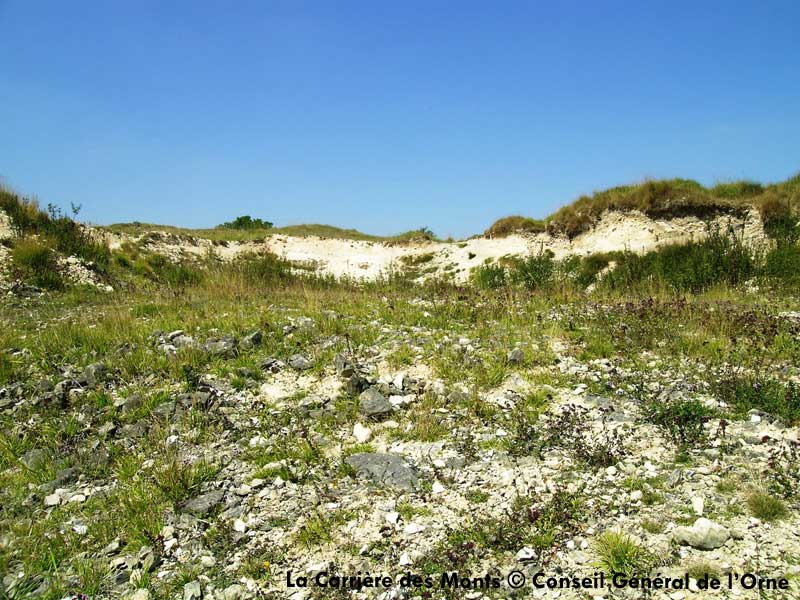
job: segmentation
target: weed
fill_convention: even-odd
[[[768,459],[766,476],[770,490],[788,499],[800,495],[800,443],[793,441],[788,441],[770,449]]]
[[[677,399],[679,400],[663,401],[653,400],[645,404],[644,408],[646,419],[652,422],[662,430],[670,438],[672,442],[683,448],[695,446],[705,439],[704,425],[715,413],[699,400],[693,399]]]
[[[789,514],[786,505],[781,499],[763,491],[753,491],[747,495],[747,504],[750,511],[753,516],[763,521],[775,521],[783,519]]]
[[[643,576],[647,575],[656,562],[654,555],[647,550],[634,538],[621,532],[609,530],[599,535],[595,542],[594,551],[597,558],[597,566],[609,575],[617,573],[624,574],[628,577]]]
[[[16,242],[11,253],[12,262],[18,277],[31,281],[35,285],[48,289],[64,289],[64,281],[60,273],[54,252],[50,247],[38,241],[31,239],[23,239]]]
[[[476,286],[481,289],[497,289],[507,285],[507,273],[505,268],[499,265],[482,265],[475,268],[472,272],[472,277]]]

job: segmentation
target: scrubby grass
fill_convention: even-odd
[[[504,237],[516,233],[526,232],[527,233],[537,233],[546,231],[546,223],[543,221],[521,216],[510,216],[496,220],[483,234],[488,237]]]
[[[623,533],[615,531],[606,531],[599,535],[595,542],[594,551],[597,560],[596,565],[609,575],[617,573],[625,574],[627,577],[646,576],[656,563],[655,557],[635,539]]]
[[[0,187],[0,210],[6,213],[16,234],[20,237],[37,236],[41,243],[67,256],[73,255],[81,258],[95,267],[98,271],[104,271],[109,266],[110,252],[106,244],[93,238],[91,234],[81,225],[66,215],[57,206],[49,205],[46,212],[39,208],[37,201],[19,196],[7,189]],[[77,214],[79,207],[73,210]]]
[[[792,204],[796,205],[800,183],[800,176],[795,176],[784,182],[765,186],[754,182],[744,181],[719,184],[709,189],[695,181],[686,179],[650,180],[634,185],[620,186],[579,198],[571,204],[560,209],[547,219],[548,230],[554,233],[560,233],[572,238],[590,229],[606,210],[630,211],[638,210],[652,217],[669,218],[690,215],[705,217],[723,213],[740,215],[751,208],[758,209],[768,232],[777,238],[791,226]]]
[[[253,241],[262,240],[273,235],[285,235],[301,237],[314,237],[368,241],[402,242],[416,240],[431,240],[435,238],[429,231],[421,229],[409,231],[392,236],[380,236],[363,233],[355,229],[350,229],[321,224],[302,224],[279,227],[261,228],[256,227],[241,229],[224,227],[194,229],[138,222],[107,225],[105,229],[115,233],[122,233],[134,236],[143,235],[152,231],[159,231],[172,234],[207,239],[214,241]]]
[[[16,242],[11,252],[12,263],[16,276],[42,288],[58,290],[63,289],[65,284],[60,272],[53,249],[35,239],[23,239]]]
[[[788,510],[783,500],[764,491],[754,490],[747,495],[747,504],[751,514],[755,517],[763,521],[777,521],[785,518],[788,514]]]

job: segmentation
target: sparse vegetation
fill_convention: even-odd
[[[485,263],[471,273],[476,286],[435,278],[417,282],[402,272],[367,281],[333,279],[269,253],[242,254],[230,262],[163,249],[163,233],[115,248],[105,274],[117,290],[103,294],[69,286],[43,294],[3,294],[0,320],[0,572],[14,574],[1,595],[55,600],[80,593],[124,597],[143,587],[152,599],[185,596],[184,586],[197,583],[205,595],[241,584],[244,596],[280,592],[286,571],[318,554],[357,560],[365,571],[436,573],[538,565],[570,574],[593,555],[602,570],[641,575],[678,556],[667,542],[675,524],[690,527],[696,521],[695,497],[705,498],[704,516],[743,536],[717,550],[720,562],[732,562],[732,548],[766,549],[779,572],[787,569],[796,545],[784,532],[797,526],[798,446],[793,440],[800,341],[797,290],[779,266],[795,260],[790,241],[777,242],[765,256],[742,257],[737,241],[723,233],[683,250],[665,249],[658,258],[613,252],[559,261],[546,253]],[[49,272],[61,252],[47,235],[32,233],[3,247],[16,269]],[[404,479],[353,462],[363,454],[393,455]],[[761,198],[770,187],[743,186],[715,190],[715,196]],[[412,269],[436,262],[427,248],[413,248]],[[717,567],[685,560],[691,575],[701,576]],[[781,526],[743,527],[750,514]],[[259,230],[218,230],[217,236],[254,236]],[[380,394],[366,411],[361,395],[367,388]]]

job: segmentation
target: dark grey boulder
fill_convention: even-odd
[[[230,337],[226,337],[218,340],[209,340],[203,345],[203,349],[210,354],[216,357],[228,358],[232,358],[236,356],[237,352],[236,342],[234,338]]]
[[[201,516],[205,515],[212,511],[215,507],[221,503],[224,497],[224,490],[219,489],[209,492],[193,498],[187,501],[183,507],[183,512],[192,513]]]
[[[357,373],[355,373],[349,377],[345,385],[346,393],[352,396],[358,395],[369,387],[369,381]]]
[[[37,449],[35,448],[25,453],[19,460],[24,466],[31,470],[38,470],[45,466],[49,461],[49,456],[48,452],[42,449]]]
[[[378,484],[400,489],[410,492],[417,490],[419,486],[419,475],[417,469],[405,461],[401,456],[383,453],[358,453],[348,457],[346,461],[355,471],[357,477],[367,479]]]
[[[247,335],[242,338],[239,344],[241,348],[246,349],[251,349],[261,345],[263,339],[263,335],[261,331],[257,330]]]
[[[108,373],[108,369],[105,364],[98,362],[88,365],[78,377],[77,382],[83,386],[88,386],[90,387],[95,385],[106,377]]]
[[[515,348],[508,353],[507,358],[508,362],[512,364],[522,364],[525,360],[525,355],[524,351],[520,348]]]
[[[359,399],[359,412],[366,417],[378,417],[392,413],[393,408],[388,399],[375,388],[369,388],[360,394]]]
[[[342,353],[338,353],[335,357],[334,362],[337,375],[344,378],[348,378],[354,375],[356,368],[355,364]]]
[[[299,370],[307,370],[313,368],[313,363],[308,359],[304,356],[300,354],[295,354],[290,356],[288,360],[288,364],[293,368]]]

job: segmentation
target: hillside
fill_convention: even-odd
[[[368,280],[401,275],[415,280],[444,279],[459,283],[470,282],[481,269],[543,254],[561,262],[571,256],[584,257],[630,252],[641,255],[669,246],[701,241],[712,231],[728,232],[753,251],[767,251],[770,239],[783,238],[797,230],[792,207],[797,206],[800,178],[796,177],[771,186],[743,181],[706,188],[690,180],[647,181],[637,185],[617,187],[579,199],[542,221],[519,217],[502,218],[482,235],[455,242],[436,241],[427,231],[416,231],[385,238],[324,225],[305,225],[259,229],[194,229],[137,223],[91,228],[80,227],[59,213],[48,215],[9,191],[3,191],[3,233],[9,247],[18,246],[27,235],[38,236],[53,247],[53,256],[41,249],[37,260],[57,264],[67,280],[102,286],[114,285],[107,268],[110,253],[121,255],[114,263],[123,264],[133,255],[163,256],[168,262],[198,264],[208,260],[228,262],[264,252],[271,253],[299,269],[322,276]],[[12,253],[8,248],[0,250],[0,276],[7,281],[26,271],[27,267],[13,269]],[[16,250],[19,261],[37,261],[34,244],[27,242],[29,257],[23,256],[24,249]],[[20,235],[20,242],[10,241]]]

